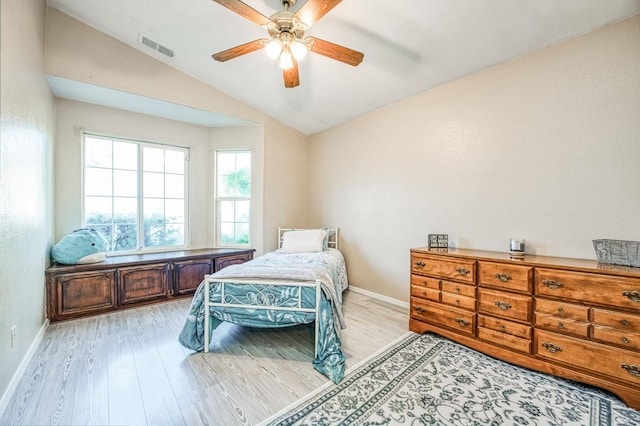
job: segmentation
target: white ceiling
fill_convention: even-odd
[[[344,0],[305,33],[364,53],[364,62],[356,68],[312,53],[299,63],[300,87],[285,89],[281,69],[262,50],[222,63],[212,60],[211,54],[266,36],[266,30],[210,0],[48,0],[49,5],[117,39],[186,73],[306,134],[315,133],[420,92],[640,13],[640,0]],[[243,0],[250,6],[267,16],[282,9],[280,0]],[[176,55],[171,60],[139,43],[141,34],[173,50]],[[65,91],[70,83],[55,89],[57,96],[74,98],[73,90]],[[306,0],[299,0],[293,11],[297,10]]]

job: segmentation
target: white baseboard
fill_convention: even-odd
[[[404,308],[408,310],[409,308],[409,303],[393,298],[376,293],[366,290],[349,284],[349,290],[354,291],[352,292],[363,294],[369,297],[386,302],[386,303],[390,304]]]
[[[45,332],[49,325],[49,320],[46,319],[33,341],[27,352],[23,358],[18,368],[15,372],[5,391],[0,400],[0,419],[5,412],[12,397],[15,392],[20,381],[25,373],[28,366],[35,354],[43,339]]]

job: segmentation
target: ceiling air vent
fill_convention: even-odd
[[[153,40],[141,35],[140,40],[141,44],[142,44],[166,56],[170,58],[174,58],[174,51],[160,44]]]

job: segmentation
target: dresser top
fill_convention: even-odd
[[[525,254],[524,258],[520,259],[511,258],[509,252],[501,252],[456,248],[436,248],[420,247],[411,249],[411,253],[429,255],[454,257],[484,261],[497,261],[539,267],[552,267],[562,269],[579,270],[584,272],[601,273],[605,272],[609,274],[616,275],[636,277],[640,278],[640,268],[627,266],[600,263],[595,260],[534,255],[532,254]]]

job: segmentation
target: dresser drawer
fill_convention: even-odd
[[[534,352],[539,357],[590,371],[597,375],[607,376],[628,382],[640,387],[640,353],[618,348],[613,348],[602,344],[539,330],[534,330],[535,347]]]
[[[608,276],[604,275],[536,268],[535,275],[535,291],[537,295],[546,295],[561,298],[567,298],[600,305],[607,305],[635,309],[640,309],[640,279]]]
[[[532,331],[531,326],[502,319],[479,314],[478,317],[478,327],[481,327],[504,333],[510,334],[521,338],[530,340],[532,336]]]
[[[593,311],[593,317],[592,322],[595,324],[603,325],[628,331],[640,332],[640,315],[636,315],[628,313],[612,311],[596,308]]]
[[[541,298],[535,298],[535,310],[537,314],[539,313],[547,315],[551,315],[555,317],[572,319],[587,322],[589,321],[589,307],[564,302]]]
[[[475,298],[476,294],[476,287],[471,285],[467,285],[453,282],[441,280],[441,291],[458,295]]]
[[[523,321],[529,321],[531,315],[532,298],[527,296],[519,295],[506,292],[490,290],[482,288],[478,288],[478,301],[479,311],[482,312]]]
[[[412,273],[430,275],[442,278],[447,278],[470,283],[475,283],[476,262],[462,259],[435,259],[430,257],[426,257],[414,254],[411,261]]]
[[[411,296],[425,299],[429,300],[436,301],[436,302],[440,300],[440,291],[434,289],[413,285],[411,287]]]
[[[588,338],[589,334],[589,323],[566,318],[562,318],[554,316],[538,313],[536,310],[535,319],[535,327],[544,328],[555,331],[575,335],[579,337]]]
[[[411,284],[413,285],[425,287],[438,290],[440,287],[440,279],[426,277],[418,275],[413,275],[412,273],[411,278]]]
[[[516,265],[499,263],[485,262],[478,262],[479,280],[480,285],[507,289],[511,291],[517,291],[530,293],[532,289],[533,268],[529,266]]]
[[[640,350],[640,333],[623,330],[604,326],[594,325],[593,328],[592,339],[600,341],[610,343],[630,349]]]
[[[416,298],[411,298],[411,317],[423,321],[433,323],[447,327],[466,334],[473,335],[476,326],[475,313],[423,300]]]
[[[521,338],[502,332],[486,328],[480,327],[478,329],[478,338],[495,344],[497,345],[506,347],[513,350],[529,354],[531,351],[531,341],[526,339]]]
[[[475,311],[476,305],[476,298],[462,296],[450,293],[442,292],[441,295],[441,302],[445,304],[461,308]]]

